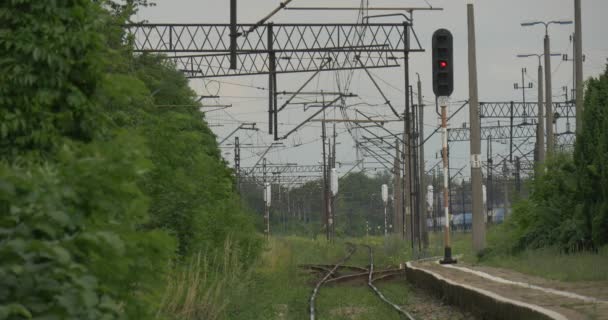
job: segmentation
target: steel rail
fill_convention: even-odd
[[[362,245],[360,246],[366,247],[369,251],[370,262],[368,278],[368,285],[380,299],[389,305],[398,312],[406,317],[410,320],[416,320],[413,316],[405,310],[404,310],[399,306],[395,304],[386,298],[382,292],[373,284],[374,281],[373,276],[374,272],[373,251],[371,247],[372,246]]]
[[[333,274],[340,266],[349,260],[356,251],[356,245],[350,243],[345,244],[349,247],[348,254],[333,267],[322,279],[318,282],[313,290],[309,300],[309,304],[310,320],[316,320],[315,306],[315,302],[316,296],[321,287]]]

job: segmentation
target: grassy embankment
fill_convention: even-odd
[[[338,261],[346,254],[344,240],[338,240],[336,244],[329,244],[324,241],[316,241],[295,237],[278,237],[271,240],[263,257],[257,264],[248,289],[249,293],[238,307],[229,311],[230,318],[239,319],[306,319],[308,315],[308,302],[313,284],[316,280],[298,267],[298,265],[314,263],[325,264]],[[322,287],[316,305],[319,319],[400,319],[399,315],[389,307],[385,305],[362,283]],[[394,266],[410,257],[410,253],[402,243],[391,238],[385,244],[382,238],[348,239],[353,243],[364,243],[374,247],[375,263],[379,266]],[[412,291],[403,279],[379,284],[385,294],[399,304],[406,304]],[[347,265],[368,266],[368,250],[359,247]]]
[[[522,273],[554,280],[565,281],[608,281],[608,273],[605,266],[608,265],[608,247],[601,248],[597,253],[585,252],[570,254],[561,253],[559,249],[550,247],[536,250],[527,250],[517,254],[511,254],[503,253],[491,245],[499,241],[495,237],[500,236],[491,230],[488,235],[490,245],[490,252],[480,259],[473,252],[471,245],[471,233],[454,233],[453,240],[453,253],[456,255],[463,254],[462,260],[468,263],[514,270]],[[431,251],[436,254],[440,254],[442,234],[433,234],[431,238]]]
[[[181,319],[196,319],[198,315],[205,314],[208,319],[306,319],[308,315],[308,301],[313,286],[317,278],[297,267],[301,264],[329,264],[340,260],[346,253],[346,242],[371,245],[374,249],[376,268],[393,267],[413,257],[407,244],[391,236],[385,244],[383,237],[371,237],[356,239],[340,239],[334,245],[321,240],[315,241],[300,237],[274,237],[267,245],[263,254],[250,269],[242,265],[237,258],[237,254],[228,243],[223,257],[212,258],[225,262],[217,264],[202,257],[170,281],[160,314]],[[472,253],[470,233],[453,233],[453,250],[455,255],[463,255],[459,259],[466,263],[505,268],[536,276],[563,281],[606,281],[608,277],[603,268],[608,262],[608,250],[604,249],[597,254],[585,253],[570,255],[564,255],[553,249],[526,251],[517,255],[500,255],[495,250],[480,259]],[[319,293],[316,306],[319,318],[332,320],[345,319],[399,319],[398,314],[379,300],[362,281],[354,283],[324,286]],[[406,280],[395,280],[377,284],[389,299],[410,309],[428,303],[428,299],[413,292]],[[347,264],[366,267],[369,263],[368,250],[359,246],[357,251]],[[438,256],[443,253],[442,234],[431,234],[429,255]],[[461,319],[462,315],[449,313],[452,319]],[[438,301],[432,301],[426,305],[434,309]],[[214,264],[218,270],[208,270]],[[490,244],[494,234],[490,232]]]

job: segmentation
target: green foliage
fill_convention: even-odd
[[[0,269],[4,285],[0,294],[0,303],[19,303],[34,316],[53,316],[59,318],[120,318],[126,315],[147,315],[152,311],[148,304],[159,300],[156,291],[163,285],[156,275],[164,273],[174,242],[166,235],[157,231],[145,232],[138,231],[138,225],[146,220],[146,202],[136,184],[143,160],[134,141],[118,136],[115,141],[88,145],[66,144],[57,154],[58,161],[41,166],[33,165],[22,167],[2,165],[0,172],[0,207],[4,210],[0,220],[0,254],[3,258]],[[114,149],[133,151],[116,153]]]
[[[577,137],[577,142],[575,154],[575,160],[578,170],[578,185],[580,196],[583,201],[579,216],[585,236],[586,246],[600,246],[608,244],[608,65],[605,72],[598,79],[590,79],[587,83],[583,131]]]
[[[160,57],[144,55],[133,59],[132,76],[114,75],[108,79],[104,97],[109,103],[110,114],[119,125],[139,132],[145,137],[150,159],[155,166],[140,180],[140,187],[150,199],[150,210],[151,220],[146,226],[147,230],[158,228],[169,231],[177,237],[180,255],[186,256],[215,248],[221,248],[228,237],[234,239],[239,247],[249,248],[243,254],[243,258],[250,259],[259,253],[261,243],[255,233],[251,219],[244,213],[234,189],[233,173],[222,159],[214,135],[203,120],[203,115],[198,108],[194,93],[188,86],[187,80],[171,65],[164,63]],[[125,90],[130,100],[123,101]],[[140,105],[133,106],[132,98]]]
[[[177,267],[168,280],[168,284],[163,296],[162,304],[159,313],[169,319],[183,320],[206,319],[210,320],[226,318],[229,309],[238,307],[241,303],[242,296],[248,292],[248,286],[251,282],[252,269],[242,261],[239,247],[229,239],[227,239],[222,250],[200,253],[189,258],[187,263]]]
[[[531,182],[531,194],[529,199],[520,201],[514,206],[513,215],[498,232],[497,240],[498,247],[514,252],[529,248],[539,248],[555,246],[566,252],[574,252],[584,250],[594,250],[608,244],[608,67],[606,72],[597,79],[590,79],[587,86],[583,124],[583,130],[577,137],[576,147],[573,157],[566,155],[556,155],[549,159],[543,168],[539,169],[540,174]]]
[[[46,155],[62,143],[63,138],[89,142],[95,134],[94,109],[91,99],[97,88],[100,63],[99,55],[103,42],[101,36],[96,31],[99,21],[99,10],[89,0],[65,1],[8,0],[0,4],[0,159],[10,160],[16,157],[31,154],[32,158]]]
[[[334,202],[336,222],[336,234],[340,237],[358,237],[366,235],[366,224],[370,226],[370,234],[383,234],[384,218],[384,205],[382,201],[380,192],[382,184],[392,185],[390,175],[386,172],[379,173],[374,176],[370,176],[362,172],[353,172],[339,179],[340,191]],[[272,207],[271,218],[275,233],[281,233],[303,235],[314,237],[324,234],[325,228],[322,223],[323,217],[322,181],[318,180],[310,182],[300,187],[287,190],[292,206],[291,210],[294,217],[287,217],[290,221],[285,224],[287,207]],[[264,211],[264,206],[262,196],[262,191],[258,185],[244,184],[245,201],[258,213],[260,218]],[[389,224],[392,224],[392,204],[390,202],[387,212]],[[280,196],[285,199],[287,195]]]
[[[576,176],[576,168],[573,161],[569,155],[560,154],[547,161],[544,168],[546,172],[530,182],[532,192],[529,198],[515,203],[512,216],[503,225],[498,227],[500,233],[507,233],[508,237],[500,236],[496,239],[502,248],[506,248],[510,251],[518,251],[527,248],[540,248],[555,245],[559,245],[568,250],[577,249],[581,235],[578,231],[580,227],[580,223],[574,213],[577,209],[576,189],[577,185]]]
[[[179,250],[183,258],[204,248],[211,253],[222,250],[224,242],[231,234],[242,250],[238,251],[239,264],[252,260],[260,249],[260,242],[250,221],[243,212],[233,188],[231,173],[221,159],[215,139],[197,108],[158,108],[160,104],[197,105],[186,79],[157,56],[132,57],[129,48],[121,43],[122,31],[116,27],[141,5],[148,4],[145,0],[127,1],[126,7],[111,1],[46,1],[8,0],[0,5],[0,276],[0,319],[149,319],[154,317],[161,303],[166,277],[181,260],[174,254]]]
[[[381,196],[381,185],[385,183],[391,185],[389,182],[390,176],[388,173],[379,174],[373,177],[367,175],[359,172],[360,173],[352,173],[344,177],[340,182],[342,196],[338,198],[336,206],[337,222],[338,233],[348,236],[362,236],[366,235],[366,224],[371,228],[371,234],[382,234],[384,226],[384,208]],[[387,209],[388,220],[390,225],[392,220],[392,209]]]

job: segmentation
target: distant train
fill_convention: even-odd
[[[454,230],[467,231],[472,228],[472,213],[469,212],[453,214],[451,217],[451,228]],[[442,215],[441,217],[431,218],[427,218],[427,225],[429,229],[437,231],[443,229],[445,219]],[[504,208],[497,208],[493,210],[489,218],[493,224],[498,224],[504,222],[505,214]]]

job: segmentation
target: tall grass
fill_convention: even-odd
[[[251,270],[240,261],[240,249],[232,240],[227,240],[224,244],[223,250],[212,252],[200,252],[183,265],[175,268],[167,280],[167,286],[156,318],[163,319],[198,320],[198,319],[215,320],[224,319],[229,306],[237,301],[239,296],[243,294],[251,278]]]

